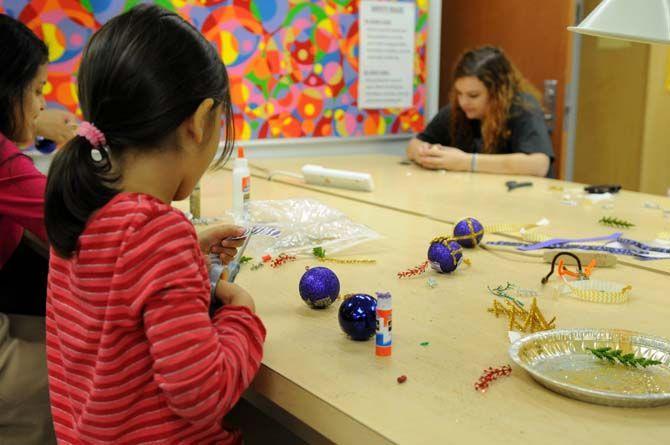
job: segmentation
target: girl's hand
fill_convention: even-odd
[[[215,296],[225,305],[246,306],[253,312],[255,312],[255,304],[253,299],[249,293],[241,287],[235,284],[223,280],[219,280],[215,290]]]
[[[61,144],[66,142],[73,138],[76,134],[77,120],[75,116],[69,112],[58,109],[46,109],[38,116],[36,123],[36,134],[45,138],[53,141],[57,144]]]
[[[224,264],[228,264],[234,259],[237,254],[237,248],[243,245],[245,239],[233,240],[228,240],[228,238],[236,237],[244,235],[245,231],[242,227],[231,225],[221,225],[202,230],[198,235],[200,248],[205,256],[211,253],[219,255],[220,260]]]
[[[423,167],[429,169],[443,169],[455,171],[469,171],[470,155],[457,148],[451,147],[446,147],[436,144],[424,149],[421,154],[417,157],[416,162]]]

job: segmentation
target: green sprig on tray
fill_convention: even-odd
[[[631,222],[614,217],[604,217],[599,220],[599,223],[608,226],[616,228],[630,228],[636,225]]]
[[[244,264],[250,262],[254,258],[246,256],[242,256],[239,262],[240,264]]]
[[[600,348],[585,348],[599,359],[606,360],[614,365],[617,361],[626,366],[633,367],[637,367],[639,366],[645,368],[649,366],[662,364],[662,361],[648,359],[641,357],[635,357],[634,353],[623,354],[622,350],[614,350],[609,347],[604,347]]]

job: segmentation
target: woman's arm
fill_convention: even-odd
[[[529,154],[521,153],[513,153],[511,154],[500,154],[496,155],[488,154],[481,154],[476,155],[474,171],[479,172],[505,174],[522,175],[537,176],[542,177],[546,176],[550,165],[550,159],[545,153],[533,153]],[[469,155],[470,159],[473,156]]]
[[[547,174],[550,164],[550,158],[542,153],[535,153],[527,154],[523,153],[501,154],[478,154],[474,155],[453,147],[445,147],[433,145],[414,161],[423,167],[431,169],[444,169],[454,171],[471,171],[489,173],[521,175],[542,176]]]
[[[424,151],[430,147],[430,144],[419,139],[415,137],[410,140],[406,152],[407,156],[410,160],[415,161],[422,155]]]
[[[436,144],[451,145],[451,140],[449,132],[450,112],[450,106],[446,106],[438,112],[432,120],[428,124],[425,129],[410,140],[406,151],[407,157],[411,160],[416,162],[418,158],[424,154],[432,144]]]
[[[44,196],[46,185],[46,177],[37,170],[30,159],[24,155],[8,140],[0,136],[0,214],[6,217],[39,237],[45,243],[47,239],[44,223]]]

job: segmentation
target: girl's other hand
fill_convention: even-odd
[[[245,239],[232,240],[228,238],[238,237],[244,235],[245,231],[243,227],[232,225],[220,225],[206,229],[199,233],[198,237],[201,250],[205,255],[212,253],[218,255],[224,265],[231,262],[237,254],[237,248],[243,245]]]
[[[77,121],[76,117],[72,113],[59,109],[47,109],[41,112],[36,122],[36,134],[45,138],[51,140],[60,145],[70,140],[76,135]]]
[[[235,284],[223,280],[219,280],[215,290],[215,296],[225,305],[244,306],[249,308],[253,312],[255,312],[255,304],[253,299],[249,293],[241,287]]]

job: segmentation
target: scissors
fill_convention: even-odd
[[[240,262],[244,254],[246,248],[251,238],[252,234],[251,231],[246,238],[243,244],[240,248],[235,258],[228,264],[227,268],[223,272],[221,278],[231,283],[233,283],[240,269]]]
[[[210,274],[210,281],[215,283],[220,279],[228,282],[233,283],[240,269],[240,261],[251,237],[249,233],[233,261],[226,266],[222,264],[218,255],[214,254],[209,255],[211,261]],[[219,299],[212,296],[212,297],[209,309],[210,316],[213,317],[217,309],[224,305],[222,303]]]
[[[508,181],[505,183],[508,189],[508,192],[521,187],[528,187],[533,185],[533,183],[531,182],[522,182],[512,181]]]

